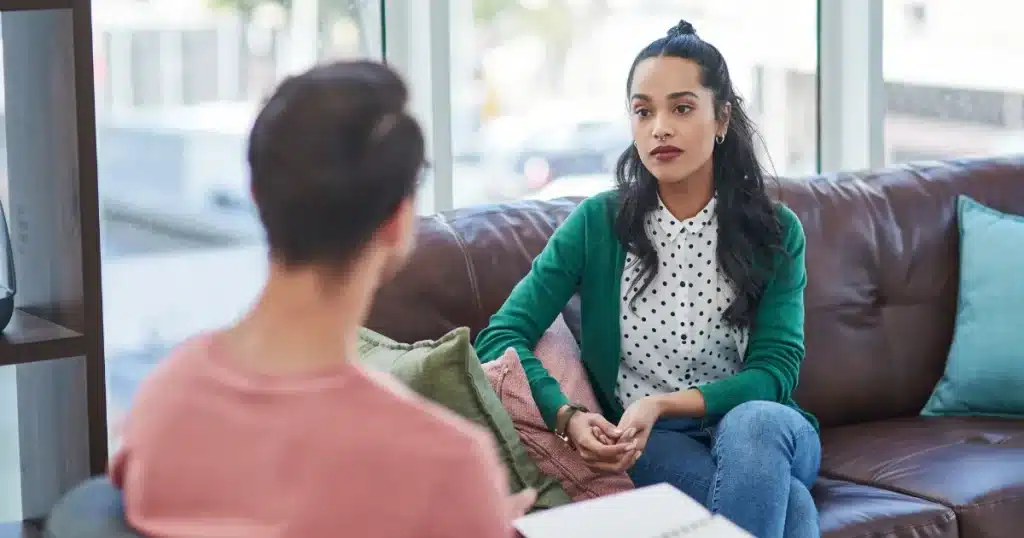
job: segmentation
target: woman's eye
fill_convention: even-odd
[[[692,106],[688,105],[679,105],[675,108],[678,113],[683,114],[690,112],[693,108]]]
[[[640,117],[646,117],[649,115],[649,111],[646,109],[641,109],[643,108],[634,110],[634,114]]]

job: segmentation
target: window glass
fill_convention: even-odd
[[[1001,67],[1019,64],[1018,52],[1024,49],[1024,37],[1017,22],[1024,13],[1024,7],[999,0],[978,0],[972,3],[946,0],[885,0],[883,53],[886,96],[885,139],[887,163],[894,164],[911,161],[983,156],[1024,152],[1024,70]]]
[[[764,138],[763,162],[782,176],[814,173],[817,161],[817,101],[816,97],[817,33],[817,3],[813,0],[762,2],[751,0],[453,0],[452,5],[452,76],[453,144],[456,160],[453,179],[456,206],[511,200],[593,194],[612,185],[612,167],[630,141],[624,86],[629,66],[641,47],[661,36],[682,17],[691,22],[701,36],[722,50],[735,82]]]
[[[249,195],[245,151],[247,132],[261,103],[283,77],[327,60],[363,57],[381,58],[381,3],[363,0],[275,0],[257,3],[247,0],[94,0],[93,9],[97,106],[98,151],[102,222],[104,329],[111,443],[116,446],[118,428],[140,380],[176,344],[189,335],[231,322],[257,294],[266,270],[263,238]]]

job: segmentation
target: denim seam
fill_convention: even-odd
[[[716,462],[713,478],[714,483],[709,495],[708,506],[712,513],[718,513],[718,498],[720,487],[722,472],[721,474],[720,468]]]
[[[718,503],[721,480],[721,467],[719,463],[719,448],[717,440],[717,435],[722,431],[720,427],[716,432],[710,431],[710,428],[705,428],[706,432],[711,435],[710,445],[710,449],[715,469],[712,478],[712,484],[708,499],[708,509],[713,513],[718,513]]]

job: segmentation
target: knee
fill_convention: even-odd
[[[796,438],[803,429],[813,429],[804,417],[798,412],[790,407],[775,402],[765,401],[750,401],[739,405],[725,414],[718,426],[717,438],[721,442],[752,443],[759,445],[765,442]]]

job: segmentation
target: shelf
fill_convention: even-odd
[[[107,467],[107,446],[102,327],[99,207],[96,149],[94,61],[90,0],[0,0],[2,13],[4,122],[6,130],[6,206],[11,244],[16,260],[18,305],[24,305],[0,337],[0,366],[19,365],[13,373],[16,404],[10,411],[17,418],[18,430],[11,442],[19,445],[19,476],[22,514],[24,519],[45,517],[66,492]],[[26,536],[25,528],[12,530]]]
[[[86,354],[86,340],[84,335],[18,309],[16,309],[10,323],[0,336],[0,367],[46,360],[81,356]]]
[[[76,0],[0,0],[0,12],[13,11],[42,10],[65,9],[71,9]]]

